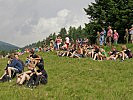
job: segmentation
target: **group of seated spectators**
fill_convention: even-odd
[[[29,87],[38,86],[40,84],[46,84],[47,82],[48,75],[47,74],[46,70],[44,68],[44,61],[42,57],[36,54],[35,54],[33,50],[32,50],[28,53],[30,53],[25,62],[24,64],[23,61],[19,59],[18,54],[12,54],[8,56],[9,59],[7,65],[4,70],[5,70],[4,74],[1,76],[0,81],[1,82],[9,81],[10,82],[16,75],[17,80],[16,78],[16,82],[18,85],[22,85],[25,84]]]
[[[101,46],[101,47],[97,45],[90,45],[84,44],[80,45],[72,44],[72,45],[67,48],[68,49],[61,48],[61,50],[59,51],[57,51],[57,55],[62,57],[65,56],[73,58],[80,58],[89,57],[93,59],[94,60],[101,60],[99,61],[106,60],[112,60],[121,59],[119,60],[123,61],[128,58],[132,58],[133,55],[132,54],[131,50],[126,47],[126,45],[122,45],[121,47],[121,51],[118,51],[115,46],[112,47],[110,52],[106,52],[106,49],[105,51],[104,47]]]

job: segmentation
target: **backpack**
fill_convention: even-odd
[[[46,76],[42,75],[38,75],[38,76],[35,74],[33,74],[30,78],[26,85],[27,85],[27,86],[32,88],[34,86],[38,86],[40,84],[46,84],[47,82],[47,74],[44,75]]]
[[[31,87],[35,86],[35,83],[37,75],[35,74],[33,74],[28,81],[26,85],[27,87]]]
[[[40,82],[42,84],[47,84],[47,78],[45,76],[41,75]]]
[[[0,82],[5,82],[11,80],[11,79],[6,73],[2,78],[1,80],[0,78]]]

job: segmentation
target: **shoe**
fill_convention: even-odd
[[[10,76],[8,76],[8,82],[11,82],[12,80]]]

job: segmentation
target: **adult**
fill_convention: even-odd
[[[65,43],[67,47],[67,49],[68,49],[70,41],[70,40],[68,36],[64,39],[66,40]]]
[[[111,26],[109,26],[108,29],[107,35],[108,45],[111,46],[112,39],[113,33]]]
[[[118,32],[115,30],[114,31],[113,38],[115,46],[116,44],[117,46],[117,43],[119,36]]]
[[[127,27],[125,30],[125,34],[124,38],[126,41],[127,44],[128,42],[129,36],[129,32]]]
[[[60,46],[62,42],[62,40],[60,36],[59,36],[56,38],[57,50],[61,49],[60,48]]]
[[[16,73],[21,73],[23,71],[23,67],[21,62],[16,59],[14,55],[10,55],[9,57],[8,55],[9,60],[9,64],[8,62],[6,69],[5,67],[5,72],[0,79],[1,79],[6,75],[10,76],[9,77],[9,80],[11,80],[12,76],[11,78],[12,74],[12,71]]]
[[[131,43],[133,43],[133,24],[131,28],[132,29],[129,29],[131,36]]]
[[[100,32],[98,30],[96,38],[96,44],[99,45],[100,43]]]
[[[100,45],[103,45],[104,41],[104,39],[105,31],[103,27],[102,30],[100,33]]]
[[[53,52],[54,48],[54,40],[52,39],[50,39],[50,48]]]

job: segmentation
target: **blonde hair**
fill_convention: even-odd
[[[123,45],[121,46],[122,50],[126,50],[127,49],[126,45]]]

